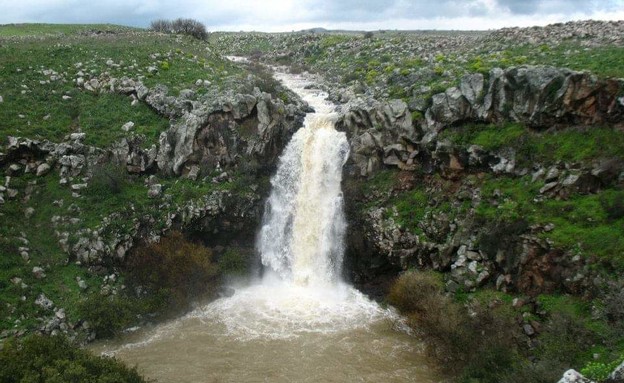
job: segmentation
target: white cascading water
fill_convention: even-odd
[[[237,290],[235,296],[217,301],[201,310],[197,315],[215,315],[227,326],[231,334],[241,338],[267,337],[272,338],[287,338],[306,333],[328,333],[364,327],[376,321],[394,315],[388,310],[383,309],[350,286],[342,282],[340,277],[343,256],[346,224],[343,212],[343,198],[341,189],[342,169],[349,154],[349,146],[345,133],[336,131],[334,125],[338,116],[333,105],[326,101],[327,94],[316,89],[309,89],[310,81],[302,77],[278,72],[276,77],[310,104],[316,112],[305,115],[304,126],[295,133],[280,158],[277,171],[271,181],[272,189],[266,204],[262,226],[258,236],[257,245],[265,271],[262,281],[254,285]]]
[[[346,225],[343,213],[343,201],[341,189],[342,168],[349,154],[349,146],[345,133],[335,131],[334,124],[337,114],[326,111],[330,106],[318,102],[314,106],[317,112],[306,115],[304,127],[295,133],[280,159],[278,170],[271,182],[272,192],[267,202],[263,223],[258,240],[258,248],[264,265],[284,280],[303,286],[317,286],[321,284],[335,284],[339,278],[344,250],[343,242]],[[317,96],[311,100],[319,100]]]

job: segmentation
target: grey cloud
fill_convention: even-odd
[[[491,1],[479,0],[295,0],[297,11],[291,15],[279,12],[278,3],[267,1],[266,8],[276,7],[275,18],[270,11],[260,15],[256,14],[258,7],[249,6],[242,0],[234,0],[240,7],[218,0],[111,0],[103,2],[84,0],[20,0],[19,4],[9,4],[4,13],[0,13],[0,23],[29,22],[84,23],[105,22],[144,27],[157,18],[191,17],[200,20],[211,30],[217,30],[223,26],[230,28],[239,25],[252,26],[256,24],[272,26],[299,24],[315,24],[329,26],[342,23],[374,23],[391,27],[395,20],[427,21],[431,25],[431,21],[440,18],[446,19],[478,17],[482,20],[497,19],[502,14],[536,17],[558,14],[569,15],[584,14],[589,17],[595,12],[624,11],[624,0],[495,0]]]
[[[594,11],[610,11],[624,8],[624,2],[621,0],[496,0],[497,4],[503,8],[508,9],[511,13],[520,15],[551,14],[559,13],[568,14],[577,13],[588,14]]]
[[[519,14],[530,14],[535,13],[539,5],[539,0],[498,0],[497,3],[503,7],[509,9],[512,13]]]
[[[329,20],[334,21],[376,21],[391,20],[395,18],[421,18],[467,16],[482,15],[487,14],[487,8],[480,2],[473,0],[431,0],[421,1],[399,0],[386,0],[382,1],[366,0],[362,1],[352,0],[337,1],[333,0],[307,1],[306,6],[310,9],[311,21]]]

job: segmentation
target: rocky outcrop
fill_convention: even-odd
[[[200,97],[191,89],[180,90],[178,97],[170,95],[167,87],[159,85],[149,89],[142,82],[125,77],[119,79],[105,76],[85,81],[79,81],[78,85],[91,92],[113,92],[127,95],[135,100],[143,101],[158,113],[173,120],[171,127],[160,135],[158,147],[142,149],[135,139],[124,139],[113,146],[113,153],[119,163],[126,164],[130,172],[140,173],[152,171],[155,164],[162,173],[173,175],[189,175],[193,178],[243,163],[255,162],[271,166],[275,161],[292,134],[302,123],[306,105],[298,99],[293,100],[297,104],[287,104],[255,88],[253,94],[223,94],[209,93]]]
[[[610,124],[619,124],[624,118],[624,97],[619,96],[624,89],[624,81],[615,79],[601,80],[586,72],[576,72],[566,69],[538,66],[523,66],[503,70],[495,67],[486,77],[478,72],[464,76],[458,86],[432,96],[431,106],[427,109],[423,121],[413,121],[408,106],[401,100],[381,102],[370,99],[355,98],[341,106],[343,115],[336,124],[339,130],[346,130],[351,146],[351,153],[347,169],[349,175],[369,176],[385,166],[397,167],[402,170],[412,170],[423,167],[428,173],[435,169],[447,172],[460,171],[469,168],[512,174],[516,172],[515,153],[511,150],[489,153],[474,145],[466,149],[460,149],[435,139],[441,130],[466,122],[500,123],[507,122],[518,122],[533,128],[547,128],[555,126]],[[579,187],[593,187],[587,183],[594,175],[572,182]]]
[[[557,382],[560,383],[595,383],[589,379],[586,378],[581,374],[575,370],[571,369],[564,373],[562,378]]]
[[[144,148],[144,137],[140,135],[130,135],[113,144],[107,152],[109,159],[114,163],[125,167],[129,173],[137,174],[152,173],[156,171],[156,157],[158,150],[157,146],[153,145],[147,149]]]
[[[99,164],[111,162],[126,168],[129,173],[146,173],[155,171],[155,164],[157,148],[154,144],[146,150],[143,146],[145,137],[141,135],[131,135],[116,142],[107,150],[83,144],[86,135],[82,133],[74,133],[69,135],[60,143],[56,143],[46,140],[36,140],[25,138],[9,136],[8,143],[5,147],[5,152],[0,159],[0,164],[6,163],[10,165],[20,166],[21,172],[32,173],[38,176],[44,176],[53,170],[58,170],[64,184],[80,176],[89,176],[93,168]]]
[[[608,382],[611,383],[623,383],[624,381],[624,360],[619,366],[614,369],[614,370],[609,376]]]
[[[8,143],[4,149],[4,153],[0,158],[0,165],[7,164],[15,169],[19,166],[20,172],[35,174],[39,176],[44,176],[54,167],[58,168],[61,178],[65,179],[65,184],[71,178],[84,174],[89,165],[97,163],[99,158],[107,154],[105,150],[83,144],[84,134],[76,133],[67,136],[62,143],[54,143],[47,140],[38,140],[9,136]]]
[[[537,235],[545,229],[539,225],[526,230],[522,227],[488,227],[482,223],[474,222],[471,213],[462,218],[454,218],[442,212],[433,212],[425,216],[418,224],[418,230],[424,234],[418,235],[395,222],[396,213],[384,208],[374,208],[367,211],[363,231],[364,238],[374,249],[373,253],[381,256],[392,266],[400,270],[405,270],[415,267],[445,272],[447,290],[454,292],[458,290],[471,291],[488,283],[502,291],[514,291],[533,296],[537,294],[558,291],[579,293],[590,287],[591,270],[583,258],[553,248]]]
[[[159,169],[167,174],[184,175],[191,173],[196,177],[200,168],[207,173],[215,169],[223,169],[243,162],[257,162],[263,164],[273,164],[295,129],[302,125],[303,113],[293,105],[286,105],[280,100],[271,99],[271,95],[257,91],[252,95],[236,95],[231,98],[222,99],[210,104],[200,104],[187,111],[183,112],[181,117],[168,131],[161,134],[159,141],[159,149],[156,159]]]
[[[58,231],[59,243],[72,257],[84,265],[116,264],[124,260],[129,250],[140,240],[156,240],[164,233],[172,229],[182,229],[194,231],[204,231],[216,235],[230,236],[234,233],[253,231],[260,219],[262,196],[254,192],[242,193],[234,193],[228,190],[217,190],[198,199],[189,200],[179,206],[173,206],[166,202],[160,207],[163,211],[169,212],[161,222],[157,222],[152,219],[142,219],[138,217],[127,217],[121,212],[116,212],[102,220],[102,224],[95,229],[81,229],[72,233],[75,238],[68,242],[69,232],[63,231],[63,218],[58,219],[54,224]],[[129,222],[123,234],[114,229],[115,224],[121,221]]]
[[[500,41],[504,41],[516,44],[530,44],[533,46],[537,46],[541,44],[560,44],[560,42],[573,39],[586,46],[595,46],[601,44],[608,44],[621,45],[624,41],[624,21],[609,21],[583,20],[581,21],[573,21],[548,25],[544,27],[521,28],[517,27],[509,28],[503,28],[493,32],[484,38],[485,42],[491,44],[495,44]]]
[[[400,100],[393,100],[386,102],[380,102],[370,99],[356,99],[342,106],[343,116],[336,124],[338,130],[346,131],[351,147],[351,153],[348,166],[350,173],[362,176],[371,175],[384,165],[397,166],[402,169],[413,169],[415,143],[418,137],[412,125],[412,118],[406,103]]]
[[[425,141],[431,141],[440,130],[453,125],[469,121],[480,121],[490,123],[498,123],[506,121],[521,122],[531,127],[544,128],[559,124],[592,124],[620,122],[624,116],[624,98],[619,96],[624,88],[624,81],[617,79],[602,80],[587,72],[577,72],[566,69],[542,66],[523,66],[509,68],[505,70],[498,68],[492,69],[487,77],[478,73],[464,76],[458,87],[453,87],[433,96],[431,106],[426,110]]]

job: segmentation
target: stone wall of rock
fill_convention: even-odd
[[[547,128],[555,125],[585,124],[583,125],[614,123],[621,122],[624,115],[624,99],[621,95],[624,88],[624,81],[619,79],[600,79],[587,72],[577,72],[566,69],[543,66],[522,66],[505,69],[495,68],[490,71],[488,77],[478,73],[463,76],[458,87],[453,87],[433,96],[431,106],[426,110],[424,127],[426,141],[432,140],[440,130],[462,122],[471,122],[500,123],[509,121],[522,123],[535,128]]]
[[[199,97],[193,90],[187,89],[180,91],[178,97],[170,95],[167,87],[160,85],[150,89],[141,82],[125,77],[119,79],[103,76],[77,83],[89,92],[113,92],[127,95],[138,102],[144,102],[158,113],[171,119],[171,127],[160,135],[158,147],[154,146],[146,151],[127,139],[115,144],[113,150],[131,172],[144,172],[156,165],[159,171],[171,175],[188,175],[194,179],[200,175],[207,176],[210,172],[227,168],[242,162],[256,161],[261,164],[271,166],[296,129],[302,125],[305,104],[295,99],[295,104],[285,104],[281,99],[273,99],[270,95],[255,88],[253,94],[210,94]]]
[[[351,153],[347,167],[350,174],[354,175],[365,176],[373,174],[384,165],[390,165],[397,166],[403,169],[408,169],[413,162],[413,157],[409,157],[414,151],[414,146],[418,139],[407,104],[400,100],[394,100],[387,102],[381,102],[371,99],[355,99],[341,106],[343,115],[336,124],[338,130],[346,131],[351,147]]]
[[[464,153],[458,153],[452,148],[445,148],[445,143],[436,141],[438,133],[457,124],[475,122],[492,123],[519,122],[533,128],[548,128],[556,126],[610,124],[620,124],[624,118],[624,81],[619,79],[599,79],[587,72],[577,72],[565,69],[540,66],[522,66],[503,70],[495,67],[488,76],[478,73],[470,74],[462,78],[458,87],[449,88],[445,92],[433,95],[431,105],[426,111],[424,121],[413,121],[407,105],[401,99],[382,102],[371,99],[353,99],[340,107],[343,115],[337,123],[338,129],[346,131],[351,145],[351,153],[347,169],[349,175],[370,176],[384,166],[392,166],[404,170],[413,170],[418,167],[432,168],[440,165],[452,170],[462,170],[469,165],[500,173],[511,173],[515,171],[514,153],[491,153],[487,157],[476,145]]]
[[[513,291],[532,296],[542,293],[561,291],[578,294],[591,288],[592,271],[584,258],[551,247],[550,243],[540,238],[539,234],[550,229],[539,226],[530,227],[525,231],[515,233],[512,228],[502,228],[498,231],[474,221],[474,216],[452,217],[442,213],[431,214],[425,217],[419,226],[428,235],[419,236],[397,224],[392,213],[385,208],[375,208],[367,211],[363,229],[359,228],[369,246],[373,246],[372,253],[386,261],[385,265],[376,258],[372,258],[380,271],[394,265],[394,270],[406,270],[411,268],[431,269],[445,273],[446,290],[453,292],[458,290],[471,291],[487,284],[494,286],[501,291]],[[487,241],[488,237],[497,236],[498,248],[488,248],[479,242]],[[373,270],[365,269],[359,279],[375,276]],[[361,266],[368,268],[370,261],[359,259]],[[498,236],[505,236],[500,242]]]
[[[202,168],[211,170],[227,168],[242,162],[256,161],[262,165],[273,164],[296,129],[301,126],[304,114],[293,105],[286,105],[280,100],[272,99],[270,95],[258,91],[252,95],[239,95],[210,104],[200,104],[183,113],[168,131],[162,133],[159,140],[159,148],[156,160],[159,169],[166,174],[187,175],[196,178]]]

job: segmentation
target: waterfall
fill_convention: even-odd
[[[310,104],[316,112],[307,115],[303,126],[293,136],[280,158],[256,244],[266,271],[262,279],[245,282],[231,281],[232,294],[198,307],[183,317],[155,327],[128,334],[129,340],[116,345],[102,345],[107,355],[114,355],[139,366],[149,376],[163,381],[182,382],[216,381],[223,382],[261,381],[282,382],[343,381],[380,382],[438,382],[437,377],[428,370],[403,321],[391,308],[382,307],[340,279],[346,225],[343,213],[343,197],[341,191],[342,168],[349,154],[349,146],[344,133],[337,132],[334,127],[337,115],[332,113],[333,106],[325,101],[327,95],[314,87],[308,76],[291,75],[277,72],[276,77]]]
[[[341,190],[342,168],[349,154],[349,147],[345,133],[334,130],[335,113],[308,113],[304,122],[304,127],[295,133],[280,159],[277,172],[271,181],[272,190],[266,205],[265,213],[257,244],[263,265],[279,275],[283,279],[301,285],[312,285],[332,283],[337,281],[340,275],[344,248],[343,244],[346,225],[343,210],[343,198]]]
[[[307,114],[303,125],[293,136],[280,157],[276,173],[271,180],[272,189],[266,203],[265,213],[256,244],[266,271],[262,279],[240,284],[232,283],[233,295],[221,298],[195,310],[174,325],[196,318],[205,323],[218,324],[204,328],[207,332],[216,331],[226,338],[247,342],[259,339],[294,339],[314,334],[326,336],[357,331],[366,331],[373,326],[387,320],[397,324],[396,314],[391,310],[380,306],[340,279],[344,250],[344,239],[346,228],[341,187],[342,169],[349,155],[349,145],[345,133],[336,131],[334,125],[339,115],[333,112],[334,106],[326,101],[327,94],[311,85],[309,77],[276,72],[276,77],[310,104],[316,112]],[[164,334],[175,333],[173,329],[163,328],[146,343],[155,342]]]

